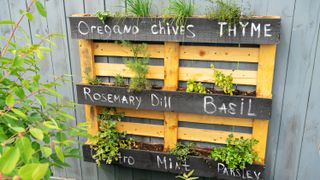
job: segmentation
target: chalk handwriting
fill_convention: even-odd
[[[218,163],[217,170],[218,174],[220,174],[228,176],[237,177],[244,179],[253,179],[258,180],[262,179],[262,174],[261,172],[247,169],[231,169],[227,168],[227,166],[222,163]]]
[[[185,162],[181,162],[176,160],[173,160],[172,158],[165,156],[161,156],[157,155],[157,167],[161,169],[170,170],[175,170],[179,171],[182,170],[187,172],[191,170],[189,167],[190,167],[190,164],[189,166],[185,160]]]

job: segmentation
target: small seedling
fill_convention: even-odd
[[[147,79],[146,80],[146,76],[148,72],[148,60],[146,59],[134,58],[136,59],[127,60],[126,64],[129,69],[134,73],[134,76],[131,78],[129,88],[130,91],[140,91],[144,89],[150,89],[150,85]]]
[[[188,0],[170,0],[170,2],[168,10],[168,15],[166,16],[172,17],[177,26],[180,26],[185,25],[187,16],[188,17],[192,17],[195,8],[194,7],[192,1]]]
[[[231,0],[208,0],[211,2],[216,4],[216,8],[211,10],[207,13],[207,16],[210,18],[217,19],[220,21],[224,21],[228,22],[231,27],[239,23],[240,22],[241,14],[241,8]]]
[[[221,160],[221,161],[226,163],[228,167],[228,168],[233,169],[238,168],[243,169],[245,168],[247,164],[251,164],[259,159],[258,156],[257,152],[254,151],[253,148],[254,145],[258,144],[258,140],[251,138],[253,139],[244,139],[243,137],[239,138],[235,138],[232,133],[227,139],[227,146],[225,147],[218,147],[213,149],[211,153],[211,158],[215,159],[216,160]]]
[[[106,19],[113,16],[113,14],[111,12],[107,11],[98,11],[94,14],[97,18],[98,17],[99,20],[104,24]]]
[[[227,75],[223,74],[223,72],[216,69],[214,65],[211,65],[211,69],[214,70],[214,75],[215,85],[222,89],[223,89],[224,93],[231,95],[233,95],[233,92],[236,90],[233,87],[233,78],[231,74],[229,75]]]
[[[86,79],[90,85],[100,85],[104,83],[100,80],[102,79],[96,78],[92,78],[90,75],[90,69],[86,69],[85,72],[86,75]]]
[[[115,110],[109,109],[108,109],[99,116],[99,118],[101,123],[100,126],[100,130],[99,134],[95,137],[97,141],[96,146],[91,147],[97,152],[93,155],[93,157],[96,161],[96,165],[100,166],[102,161],[105,161],[106,164],[111,164],[113,160],[118,160],[118,153],[120,148],[125,148],[130,149],[135,146],[135,143],[133,139],[129,138],[127,138],[125,133],[121,133],[116,129],[116,125],[117,121],[121,121],[122,117],[123,119],[124,114],[120,113],[116,113]]]
[[[189,171],[188,173],[184,173],[181,175],[176,176],[176,178],[178,178],[184,180],[195,180],[200,178],[198,177],[192,177],[192,176],[194,172],[194,170]]]
[[[125,86],[125,84],[124,77],[119,74],[118,73],[115,77],[115,86],[117,86],[121,87]]]
[[[127,0],[127,10],[129,14],[134,15],[138,17],[145,17],[150,16],[151,2],[151,0]]]
[[[206,89],[201,82],[196,83],[194,80],[188,80],[187,85],[187,86],[186,92],[193,92],[202,93],[206,93]]]
[[[196,152],[195,147],[195,143],[190,143],[186,145],[181,143],[177,143],[176,147],[170,151],[170,154],[176,156],[179,161],[186,162],[187,158],[187,156],[192,154],[193,155],[198,155],[200,154]]]

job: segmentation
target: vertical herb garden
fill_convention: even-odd
[[[79,40],[82,83],[76,84],[78,103],[84,104],[88,131],[92,136],[82,148],[85,161],[96,162],[99,166],[103,163],[148,170],[176,173],[180,179],[195,179],[199,176],[226,179],[263,179],[268,125],[271,116],[272,94],[272,86],[276,46],[279,42],[280,24],[280,17],[265,17],[245,16],[235,4],[216,1],[216,8],[210,10],[205,17],[193,17],[194,7],[189,1],[179,0],[171,1],[164,17],[154,17],[150,15],[151,0],[129,0],[126,14],[99,11],[95,15],[85,14],[78,14],[69,18],[72,37]],[[208,129],[203,126],[185,127],[183,123],[192,123],[206,125],[228,126],[230,130],[216,129]],[[150,123],[127,121],[126,118],[152,119],[158,123]],[[137,136],[145,138],[155,138],[162,140],[158,143],[149,143],[138,140]],[[202,67],[192,66],[191,60],[202,63]],[[246,132],[234,130],[244,128]],[[245,69],[248,65],[252,68]],[[204,146],[200,144],[212,144]]]

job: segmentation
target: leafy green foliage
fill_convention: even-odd
[[[109,11],[97,11],[94,15],[94,16],[98,17],[99,20],[104,24],[106,19],[113,16],[113,14]]]
[[[193,14],[195,9],[193,5],[192,1],[188,0],[170,0],[169,5],[168,12],[168,16],[173,18],[177,26],[180,26],[185,25],[187,16],[188,17],[192,17]]]
[[[126,65],[134,74],[130,81],[129,88],[130,91],[140,91],[144,89],[149,89],[152,87],[151,86],[149,82],[146,78],[149,68],[148,70],[149,59],[148,55],[145,53],[147,52],[147,48],[146,44],[133,44],[129,42],[123,41],[122,44],[129,47],[130,49],[133,53],[134,57],[126,60]]]
[[[129,14],[134,15],[138,17],[145,17],[150,16],[151,2],[151,0],[127,0],[127,10]]]
[[[121,87],[125,86],[125,84],[124,77],[119,74],[118,73],[115,77],[115,86],[117,86]]]
[[[227,145],[226,147],[222,147],[214,148],[211,153],[211,158],[215,159],[216,160],[221,160],[221,161],[226,163],[229,168],[234,169],[239,167],[239,168],[243,169],[245,168],[247,164],[251,164],[255,161],[259,159],[258,156],[257,152],[254,151],[253,148],[254,145],[258,144],[258,140],[251,138],[253,139],[244,139],[243,137],[239,138],[235,138],[231,133],[227,139]]]
[[[200,155],[196,152],[195,147],[195,143],[191,143],[187,144],[177,143],[176,147],[170,151],[170,154],[176,156],[179,161],[185,162],[187,160],[187,156],[190,155]]]
[[[239,23],[242,11],[241,13],[241,8],[231,0],[209,0],[212,2],[216,4],[217,5],[215,9],[210,10],[207,14],[208,17],[210,18],[217,19],[221,21],[225,21],[229,23],[230,26],[232,26]]]
[[[187,92],[193,92],[202,93],[206,93],[206,89],[202,84],[201,82],[196,83],[194,80],[188,80],[187,85],[186,93]]]
[[[17,30],[23,30],[19,24],[25,20],[35,20],[30,10],[34,5],[41,16],[46,17],[47,13],[43,5],[38,0],[31,0],[26,9],[20,11],[21,15],[21,21],[14,22],[7,20],[0,21],[1,26],[12,25],[12,31],[9,37],[0,36],[2,40],[0,45],[1,49],[0,60],[0,152],[0,175],[8,179],[30,179],[34,180],[49,179],[52,167],[64,167],[69,165],[61,158],[56,158],[62,155],[65,157],[79,157],[79,150],[72,145],[78,144],[78,135],[86,135],[85,124],[81,124],[77,127],[70,127],[69,120],[75,118],[65,112],[65,110],[74,108],[74,104],[60,98],[63,97],[54,89],[67,81],[67,76],[55,77],[52,82],[47,82],[41,78],[39,62],[46,59],[46,54],[52,50],[47,45],[55,46],[51,39],[62,35],[57,34],[41,35],[35,35],[33,41],[39,43],[30,44],[31,40],[27,35],[15,35]]]
[[[233,87],[233,78],[231,74],[230,75],[226,75],[222,72],[215,68],[214,65],[211,65],[211,69],[214,70],[214,75],[215,85],[222,89],[223,89],[224,93],[226,93],[232,95],[235,90]]]
[[[86,69],[85,72],[86,75],[86,79],[90,85],[100,85],[104,83],[100,80],[102,79],[96,78],[92,78],[90,75],[90,69]]]
[[[104,160],[106,164],[111,164],[113,160],[118,160],[118,153],[120,148],[126,148],[130,149],[135,146],[135,142],[132,138],[127,139],[125,133],[121,133],[117,131],[116,126],[117,121],[119,121],[123,118],[123,114],[114,112],[114,110],[110,109],[108,109],[99,117],[101,121],[100,130],[100,131],[96,138],[97,140],[96,146],[91,147],[97,152],[92,157],[96,159],[97,166],[98,165],[99,167]]]
[[[183,175],[179,175],[175,177],[183,180],[195,180],[200,178],[198,177],[192,177],[192,176],[194,172],[194,170],[192,170],[187,173],[183,173]]]

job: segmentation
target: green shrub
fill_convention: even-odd
[[[227,145],[226,147],[222,147],[214,148],[211,153],[211,158],[215,159],[216,160],[220,160],[225,163],[227,164],[228,168],[233,169],[240,167],[239,168],[243,169],[245,168],[247,164],[251,164],[255,161],[259,159],[258,156],[257,152],[254,151],[253,148],[254,145],[258,144],[258,140],[254,139],[244,139],[243,137],[239,138],[235,138],[231,133],[227,139]]]
[[[85,124],[81,123],[76,127],[71,127],[68,121],[75,118],[68,114],[65,110],[72,110],[75,105],[67,101],[54,89],[64,84],[68,79],[64,76],[54,78],[54,80],[46,82],[40,74],[40,62],[46,59],[46,53],[50,53],[51,49],[43,44],[49,44],[54,47],[54,43],[50,40],[58,36],[63,36],[58,34],[40,35],[33,36],[33,42],[39,42],[31,44],[30,38],[22,33],[18,36],[15,34],[18,29],[23,31],[20,23],[25,21],[25,16],[29,21],[33,21],[33,15],[30,10],[35,5],[40,15],[46,17],[47,13],[40,1],[32,0],[27,5],[27,9],[20,11],[22,15],[19,22],[7,20],[0,22],[0,26],[12,25],[12,31],[9,37],[0,36],[1,39],[5,41],[1,46],[0,63],[0,171],[0,176],[5,179],[30,179],[34,180],[49,179],[51,175],[52,167],[67,167],[66,158],[71,157],[79,157],[79,149],[73,145],[78,145],[78,135],[86,136]]]

